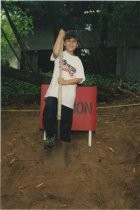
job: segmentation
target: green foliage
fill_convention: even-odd
[[[96,75],[96,76],[92,74],[87,73],[86,75],[86,79],[82,85],[87,86],[97,86],[98,88],[105,89],[107,88],[112,89],[116,89],[121,85],[122,88],[132,91],[136,91],[140,90],[140,83],[136,82],[137,81],[129,80],[130,79],[122,81],[121,82],[120,84],[120,79],[115,76],[116,75],[111,75],[107,77],[104,77],[100,75]]]
[[[140,7],[139,2],[133,1],[129,2],[125,1],[123,2],[112,2],[112,12],[110,18],[111,16],[110,23],[110,27],[114,30],[115,28],[115,30],[120,32],[127,31],[130,27],[134,26],[137,22],[138,21],[140,21]]]
[[[10,78],[2,77],[2,81],[0,82],[2,82],[1,91],[2,99],[7,99],[15,97],[16,99],[16,97],[33,96],[40,94],[40,87],[28,83],[15,80]]]
[[[18,31],[22,38],[22,39],[26,38],[29,33],[33,33],[33,26],[32,17],[28,16],[27,15],[21,8],[12,4],[8,4],[9,14]],[[15,50],[19,48],[16,38],[13,32],[3,9],[1,11],[1,26],[4,31],[5,32],[8,39]],[[1,57],[3,65],[4,64],[8,62],[12,54],[9,46],[3,34],[2,33],[1,40],[1,48],[2,54],[1,52],[2,58]]]
[[[53,71],[50,71],[42,74],[45,74],[43,75],[50,78],[51,79],[53,75]]]
[[[96,76],[92,74],[87,73],[86,75],[86,79],[84,83],[83,84],[83,85],[88,86],[95,86],[93,85],[103,88],[110,87],[114,87],[119,85],[119,81],[115,76],[111,75],[110,76],[106,78],[100,75],[96,75]]]
[[[135,1],[131,2],[127,1],[125,2],[105,1],[107,2],[99,1],[73,1],[75,2],[69,1],[59,2],[47,1],[8,1],[8,7],[9,11],[12,18],[22,36],[23,37],[27,36],[28,33],[32,31],[32,18],[37,28],[41,23],[45,28],[50,21],[56,35],[58,31],[62,26],[66,30],[73,29],[80,30],[86,32],[86,25],[91,25],[90,31],[93,31],[95,37],[90,41],[95,43],[94,48],[90,49],[90,53],[83,57],[82,61],[84,61],[85,67],[91,74],[87,83],[87,85],[98,84],[96,85],[102,86],[102,84],[114,84],[114,79],[110,78],[110,82],[106,79],[104,77],[100,78],[100,76],[92,77],[92,74],[95,73],[103,75],[114,73],[115,75],[116,61],[116,37],[119,45],[121,43],[121,39],[125,39],[123,38],[125,32],[125,38],[132,37],[130,45],[133,44],[134,37],[136,36],[136,31],[133,33],[129,33],[127,29],[133,30],[134,25],[136,30],[139,26],[140,20],[140,3]],[[4,44],[2,44],[2,62],[7,60],[8,55],[8,51],[6,47],[4,49]],[[9,27],[6,19],[2,18],[2,27]],[[11,39],[14,44],[15,38],[12,33]],[[115,45],[114,50],[107,46],[112,46]],[[11,32],[8,32],[9,28],[7,28],[7,34],[9,33],[9,38],[11,33]],[[87,47],[83,44],[82,49]],[[114,32],[115,36],[111,34],[110,32]],[[88,38],[84,37],[83,42],[87,39]],[[2,35],[2,42],[5,41]],[[3,10],[2,13],[3,16]]]
[[[140,83],[138,82],[136,82],[130,79],[131,80],[126,80],[122,82],[121,87],[125,89],[127,89],[134,92],[136,91],[140,91]]]
[[[2,77],[1,94],[2,101],[2,105],[13,103],[19,104],[24,103],[33,103],[37,100],[39,104],[40,98],[41,90],[39,86],[34,85],[27,83],[4,77]],[[120,85],[120,79],[115,77],[114,75],[109,75],[111,76],[107,78],[103,78],[100,74],[95,76],[92,74],[86,74],[86,81],[81,85],[84,86],[97,86],[98,90],[102,90],[104,94],[102,95],[109,93],[113,95],[118,89],[121,86],[121,88],[131,91],[135,92],[140,91],[140,84],[136,83],[136,82],[131,80],[125,81],[121,81]],[[47,76],[52,76],[52,72],[48,72]]]

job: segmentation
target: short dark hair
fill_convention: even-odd
[[[67,31],[65,34],[64,41],[68,39],[69,39],[73,38],[77,40],[77,42],[79,42],[79,38],[76,32],[77,31],[71,30]]]

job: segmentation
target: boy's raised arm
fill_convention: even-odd
[[[53,56],[56,58],[59,56],[61,47],[61,43],[62,43],[65,36],[65,32],[62,28],[59,32],[58,36],[53,47]]]

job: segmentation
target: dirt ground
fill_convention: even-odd
[[[67,158],[67,164],[65,167],[56,149],[51,152],[44,150],[43,133],[39,129],[39,111],[27,112],[12,112],[2,111],[1,121],[2,119],[1,136],[2,140],[1,145],[1,155],[2,159],[1,170],[1,208],[4,209],[140,209],[140,119],[140,106],[130,106],[126,107],[110,108],[105,109],[97,108],[97,129],[95,134],[92,139],[92,146],[88,147],[88,132],[72,132],[72,140]],[[38,105],[25,107],[25,109],[39,109]],[[100,104],[97,106],[104,106]]]

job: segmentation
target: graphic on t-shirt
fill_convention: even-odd
[[[62,70],[66,71],[67,72],[68,72],[71,77],[76,73],[76,68],[75,68],[66,62],[68,61],[64,59],[62,60],[63,66]]]

